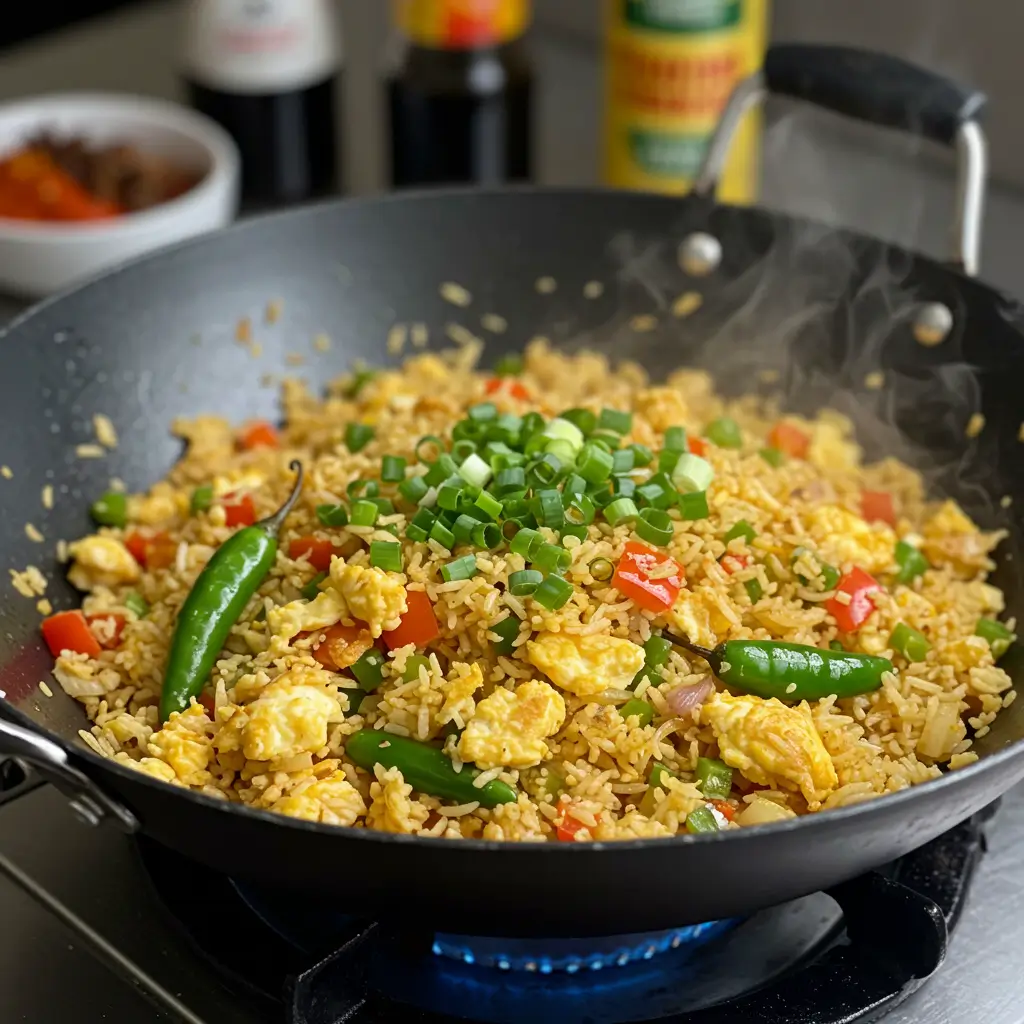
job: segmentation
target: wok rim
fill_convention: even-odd
[[[84,774],[103,790],[103,774],[109,771],[132,784],[189,801],[210,811],[307,833],[371,843],[387,843],[438,850],[501,851],[528,856],[544,851],[582,857],[608,851],[644,851],[702,843],[737,843],[814,829],[819,821],[838,826],[880,813],[879,809],[904,807],[922,794],[959,787],[960,782],[980,778],[1024,756],[1024,736],[964,767],[945,771],[940,777],[846,806],[814,812],[778,822],[705,834],[683,833],[665,837],[569,843],[463,839],[457,843],[440,837],[388,833],[373,829],[321,824],[214,798],[192,790],[170,785],[96,754],[90,747],[74,745],[63,736],[41,726],[4,697],[0,702],[1,715],[57,744],[76,765],[96,768]],[[898,252],[958,282],[984,288],[994,300],[1022,308],[1020,301],[994,286],[924,254],[862,232],[758,206],[740,207],[693,195],[673,196],[644,191],[627,191],[604,186],[540,186],[526,184],[501,187],[413,189],[381,195],[334,198],[240,220],[231,225],[125,261],[35,303],[0,329],[0,345],[38,314],[79,293],[99,287],[123,273],[224,237],[262,228],[277,221],[315,215],[317,211],[408,202],[420,204],[435,199],[500,199],[511,196],[570,196],[653,202],[679,209],[700,203],[709,209],[726,208],[740,214],[749,211],[791,224],[815,227],[854,241]],[[149,831],[140,820],[140,831]]]

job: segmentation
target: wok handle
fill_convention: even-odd
[[[769,93],[791,97],[874,125],[901,130],[952,147],[962,126],[979,119],[987,103],[987,96],[982,92],[890,55],[843,46],[791,44],[781,44],[769,48],[763,67],[764,82]]]
[[[988,100],[984,93],[890,55],[848,47],[782,43],[769,48],[762,70],[739,83],[724,109],[694,182],[693,193],[710,198],[715,194],[735,134],[745,114],[770,94],[789,96],[874,125],[901,130],[956,149],[958,169],[952,244],[953,264],[969,277],[978,274],[987,163],[987,142],[979,120]]]
[[[20,763],[31,766],[43,780],[52,784],[67,798],[72,809],[83,822],[93,825],[109,822],[121,831],[129,834],[138,830],[138,821],[130,811],[108,795],[72,763],[64,748],[37,732],[0,717],[0,759],[11,758]]]

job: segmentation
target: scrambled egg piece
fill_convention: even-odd
[[[68,552],[74,563],[68,573],[69,580],[78,590],[89,591],[100,586],[113,588],[125,583],[132,583],[140,578],[141,568],[121,541],[112,537],[100,535],[91,535],[69,545]]]
[[[645,655],[643,648],[628,640],[602,635],[574,635],[558,633],[540,632],[536,639],[526,644],[528,661],[547,675],[555,685],[580,697],[598,694],[607,689],[626,689],[644,665]]]
[[[635,404],[642,412],[644,417],[655,431],[664,432],[668,427],[682,423],[687,419],[689,410],[685,399],[677,388],[665,386],[647,388],[637,394]]]
[[[370,786],[370,803],[366,821],[367,827],[387,832],[406,834],[418,831],[424,825],[429,813],[427,808],[411,797],[412,787],[406,783],[398,768],[383,770],[381,766],[376,766],[376,780]]]
[[[189,510],[189,498],[186,492],[175,488],[165,481],[161,481],[154,485],[149,494],[132,495],[127,498],[128,520],[154,527],[165,525],[174,521],[181,515],[187,515]]]
[[[864,519],[841,507],[833,505],[823,505],[810,510],[807,515],[808,530],[828,560],[839,566],[847,562],[853,563],[870,573],[883,571],[893,564],[896,536],[891,527],[881,522],[867,523]]]
[[[459,662],[452,662],[448,680],[443,684],[444,702],[436,717],[437,724],[442,725],[452,722],[459,728],[463,728],[476,712],[475,691],[483,685],[483,675],[478,663],[470,664]]]
[[[924,524],[922,529],[923,539],[921,548],[926,557],[934,564],[950,564],[956,569],[973,575],[976,570],[986,566],[988,553],[998,541],[1000,534],[983,534],[953,500],[946,500]]]
[[[114,755],[114,759],[121,765],[151,776],[163,782],[173,784],[179,784],[175,771],[170,765],[154,757],[144,757],[139,760],[135,760],[128,754],[124,752],[119,752]]]
[[[992,660],[991,650],[987,642],[984,638],[976,636],[966,636],[953,641],[945,645],[939,652],[942,662],[951,665],[957,673],[967,673],[971,669],[991,664]]]
[[[149,738],[148,752],[171,767],[178,780],[188,786],[203,786],[211,779],[208,767],[213,752],[211,739],[206,733],[209,720],[203,707],[194,703],[182,713],[174,712],[161,729]]]
[[[847,418],[834,414],[830,417],[826,414],[813,424],[811,430],[811,440],[808,449],[808,462],[821,468],[832,470],[839,468],[848,469],[856,467],[860,461],[860,450],[855,442],[849,437],[851,426]]]
[[[694,643],[703,646],[714,647],[718,641],[711,624],[711,614],[707,605],[699,592],[683,589],[679,594],[668,614],[671,621],[680,632]]]
[[[386,572],[375,567],[368,568],[348,564],[334,556],[330,571],[331,586],[339,592],[344,599],[352,616],[367,623],[374,638],[379,637],[383,631],[396,629],[400,623],[401,617],[407,610],[406,594],[404,586]]]
[[[340,593],[332,588],[327,588],[319,593],[313,601],[297,600],[284,605],[272,608],[267,615],[267,622],[270,633],[275,636],[287,641],[301,632],[307,632],[332,626],[348,613],[348,606]]]
[[[296,794],[282,796],[271,805],[270,810],[304,820],[336,825],[350,826],[366,813],[366,805],[360,793],[347,781],[343,771],[337,769],[330,776],[314,783]]]
[[[236,710],[221,727],[214,739],[214,744],[220,752],[242,751],[247,759],[265,761],[285,758],[306,752],[314,752],[326,746],[328,725],[343,718],[340,704],[330,686],[333,677],[324,669],[305,666],[296,666],[269,684],[255,701]]]
[[[839,782],[831,759],[814,725],[807,702],[791,708],[775,698],[768,700],[749,695],[734,697],[724,693],[715,693],[702,707],[702,720],[712,728],[718,741],[721,758],[751,781],[761,785],[798,790],[803,794],[811,810],[817,809]]]
[[[548,757],[549,749],[544,739],[558,731],[565,718],[565,701],[554,688],[542,681],[530,680],[521,684],[513,691],[499,687],[491,695],[480,702],[460,739],[458,747],[459,757],[485,770],[501,766],[523,768],[536,765]]]

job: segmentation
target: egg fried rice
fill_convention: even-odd
[[[437,837],[535,841],[604,841],[744,827],[851,804],[905,788],[976,760],[971,745],[1016,694],[996,659],[1005,647],[979,627],[1003,611],[1003,595],[985,580],[1001,533],[981,531],[953,502],[928,500],[920,474],[893,459],[865,466],[846,419],[827,410],[814,420],[780,416],[753,398],[725,402],[702,371],[682,370],[655,386],[637,364],[616,365],[596,353],[562,354],[536,341],[511,377],[478,371],[472,349],[415,355],[400,369],[346,376],[319,398],[295,380],[283,387],[284,427],[233,426],[211,415],[173,425],[188,447],[169,475],[145,493],[126,495],[124,521],[69,544],[69,579],[85,594],[81,608],[100,653],[60,647],[53,676],[84,707],[93,726],[81,736],[96,752],[167,783],[207,795],[312,821]],[[404,461],[402,480],[427,472],[431,445],[451,449],[453,427],[485,402],[515,418],[535,411],[548,422],[567,409],[632,413],[621,445],[649,449],[653,461],[625,472],[629,494],[656,476],[667,436],[685,437],[714,474],[704,490],[706,514],[680,501],[661,545],[637,535],[637,517],[601,515],[572,531],[536,526],[544,543],[563,549],[562,564],[539,573],[569,595],[560,606],[508,578],[531,567],[507,529],[496,544],[409,532],[416,511],[436,504],[437,490],[412,503],[380,476],[385,455]],[[204,565],[239,525],[275,512],[293,487],[295,458],[307,474],[300,500],[285,522],[275,563],[236,624],[197,700],[161,724],[158,705],[177,612]],[[766,699],[726,688],[701,657],[665,644],[658,665],[644,664],[653,639],[666,629],[706,647],[744,638],[882,655],[894,664],[873,692],[811,701]],[[396,764],[359,765],[345,754],[348,739],[367,730],[432,746],[469,780],[463,800],[414,788]],[[679,584],[669,608],[648,608],[610,574],[637,543],[658,551],[651,578]],[[397,644],[412,607],[433,611],[437,634],[424,645]],[[364,496],[384,499],[371,525],[356,525],[351,509]],[[515,797],[491,806],[473,794],[503,782]],[[400,546],[399,568],[378,565],[374,543]],[[844,584],[859,572],[872,580],[867,606]],[[368,654],[377,658],[369,685],[352,673]],[[347,508],[343,525],[326,525],[324,506]],[[920,568],[905,573],[908,550]]]

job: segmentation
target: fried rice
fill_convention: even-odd
[[[339,379],[321,399],[295,380],[283,387],[284,425],[275,444],[244,448],[244,429],[209,415],[173,426],[188,448],[168,476],[144,493],[128,495],[126,527],[101,529],[69,546],[70,580],[85,593],[81,607],[103,651],[97,656],[63,650],[53,676],[84,707],[92,724],[81,738],[97,752],[172,785],[228,801],[323,823],[450,838],[592,841],[668,836],[687,830],[687,817],[708,803],[696,778],[698,758],[719,758],[733,769],[732,790],[713,806],[718,828],[738,828],[848,805],[920,783],[975,761],[972,744],[1016,695],[976,624],[1003,611],[1003,594],[985,581],[1000,534],[980,530],[953,502],[928,500],[920,474],[893,459],[866,466],[845,418],[825,410],[814,420],[785,418],[808,442],[803,457],[769,459],[762,453],[779,413],[751,397],[727,403],[704,372],[682,369],[657,386],[633,363],[614,366],[597,353],[562,354],[537,341],[526,350],[520,375],[497,382],[476,368],[474,346],[443,354],[418,353],[400,369]],[[449,439],[453,424],[485,400],[519,417],[534,409],[547,419],[570,407],[630,411],[633,417],[626,439],[660,453],[670,426],[699,437],[709,422],[728,414],[743,430],[740,448],[705,446],[715,477],[707,489],[708,517],[690,523],[673,510],[672,539],[663,547],[686,574],[677,601],[663,614],[643,609],[592,567],[620,561],[635,524],[594,520],[583,537],[564,536],[572,598],[555,611],[508,590],[509,575],[527,566],[506,544],[480,551],[472,578],[444,581],[441,568],[470,549],[407,539],[414,506],[399,501],[372,526],[325,527],[316,507],[347,502],[352,482],[379,478],[382,455],[406,457],[409,477],[424,471],[415,454],[424,435]],[[177,612],[205,563],[234,531],[227,510],[248,496],[258,518],[279,508],[294,483],[291,460],[301,459],[307,475],[300,501],[285,523],[275,564],[232,631],[199,700],[161,725],[157,705]],[[827,649],[831,643],[893,660],[880,688],[858,696],[788,703],[729,693],[700,658],[675,647],[658,672],[643,674],[642,645],[666,626],[708,647],[729,639],[783,640]],[[515,789],[516,800],[489,808],[472,798],[457,803],[412,788],[396,767],[367,770],[346,759],[346,740],[366,728],[440,747],[457,771],[477,769]],[[367,636],[360,651],[396,627],[413,591],[427,594],[440,634],[426,646],[385,649],[380,686],[357,694],[348,668],[323,655],[328,629],[338,621]],[[818,570],[827,562],[844,574],[857,566],[880,581],[869,617],[856,630],[840,633]],[[318,591],[341,593],[337,600],[307,599],[317,571],[293,542],[310,537],[331,543],[335,558]],[[895,583],[897,541],[917,546],[931,567],[908,585]],[[899,623],[924,633],[931,648],[912,663],[891,646]],[[401,540],[402,572],[373,568],[368,549],[373,540],[392,542]],[[891,495],[894,524],[863,519],[865,491]],[[509,651],[498,655],[491,627],[512,615],[521,622]],[[344,442],[350,423],[370,425],[373,439],[355,453]],[[649,723],[619,710],[636,698],[650,705]],[[193,508],[195,489],[210,487],[208,507]],[[755,536],[724,538],[742,520]],[[634,483],[646,480],[657,466],[633,470]],[[352,599],[357,578],[365,599]]]

